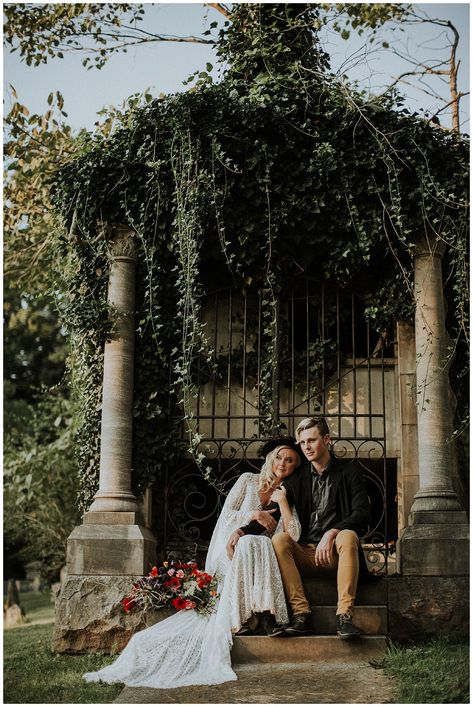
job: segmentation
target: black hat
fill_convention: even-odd
[[[282,437],[269,440],[263,444],[259,451],[259,455],[265,457],[272,451],[278,447],[281,446],[287,447],[292,449],[300,456],[302,456],[299,444],[296,442],[295,438],[291,437]]]

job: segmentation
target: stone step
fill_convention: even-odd
[[[331,578],[319,577],[317,578],[304,578],[303,582],[306,595],[310,605],[337,605],[337,596],[336,577]],[[359,583],[356,596],[356,605],[387,605],[387,579],[383,578],[366,584]]]
[[[354,609],[354,623],[367,635],[387,635],[387,607],[380,605],[368,605],[360,606],[356,605]],[[336,630],[336,606],[316,606],[311,608],[313,628],[316,635],[335,634]]]
[[[357,639],[349,641],[340,639],[335,636],[303,636],[294,638],[285,636],[273,638],[265,636],[245,636],[235,637],[232,649],[232,663],[237,664],[268,663],[310,663],[327,662],[352,663],[382,658],[385,653],[387,644],[385,636],[363,636]]]

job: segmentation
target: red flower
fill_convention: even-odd
[[[206,586],[213,580],[212,576],[204,572],[203,572],[196,573],[198,587],[202,589]]]
[[[133,598],[125,597],[120,601],[125,612],[128,613],[136,606],[136,602]]]
[[[159,566],[151,567],[148,575],[139,579],[132,584],[132,593],[121,600],[123,612],[129,613],[133,610],[145,611],[150,607],[159,608],[164,606],[171,607],[179,611],[193,609],[203,613],[207,613],[213,610],[218,595],[215,587],[216,579],[204,571],[198,569],[197,563],[193,561],[183,562],[173,560],[164,562]],[[185,597],[180,593],[187,593],[185,589],[189,580],[193,580],[190,586],[197,589],[195,597]]]
[[[180,610],[186,607],[186,600],[179,596],[172,600],[172,605],[175,609]]]

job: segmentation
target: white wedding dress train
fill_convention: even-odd
[[[206,572],[218,575],[220,596],[215,611],[210,615],[201,615],[193,610],[182,610],[168,618],[134,635],[114,663],[98,671],[84,674],[85,681],[121,682],[128,686],[167,688],[204,684],[210,685],[238,679],[231,666],[232,633],[238,630],[254,613],[268,611],[274,614],[277,623],[281,624],[289,621],[279,569],[270,538],[266,534],[259,536],[245,535],[238,541],[232,562],[226,556],[226,544],[231,532],[249,522],[254,511],[262,509],[258,494],[258,475],[245,473],[237,481],[228,495],[211,539],[205,567]],[[294,513],[289,532],[297,541],[300,534],[300,525]],[[276,530],[282,530],[281,521]]]

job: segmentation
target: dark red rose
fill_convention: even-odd
[[[180,610],[186,607],[186,600],[179,596],[172,600],[172,605],[175,609]]]
[[[121,601],[122,606],[125,612],[128,613],[136,606],[136,601],[132,598],[128,597],[124,597]]]

